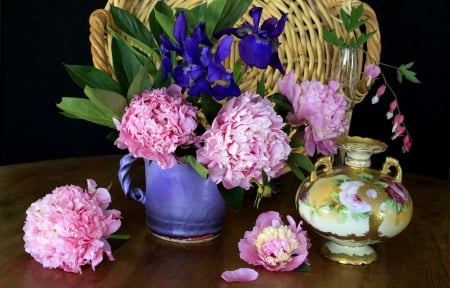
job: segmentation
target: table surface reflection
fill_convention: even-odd
[[[269,272],[258,267],[254,268],[261,274],[256,281],[248,283],[227,283],[219,277],[223,271],[250,266],[239,258],[237,244],[247,230],[252,228],[258,214],[264,211],[273,210],[279,211],[283,216],[290,215],[298,222],[300,217],[294,206],[294,198],[299,181],[289,173],[281,178],[281,193],[269,199],[263,199],[258,210],[252,207],[253,193],[247,192],[245,206],[238,212],[228,211],[224,230],[218,238],[209,242],[197,244],[181,244],[164,241],[153,236],[145,226],[143,206],[139,203],[126,199],[117,180],[118,163],[120,155],[71,158],[4,166],[0,166],[0,273],[0,287],[200,287],[391,287],[449,287],[449,259],[449,181],[404,174],[403,183],[410,193],[414,203],[414,213],[411,223],[402,233],[386,242],[373,245],[378,254],[378,260],[372,264],[360,266],[343,265],[332,262],[319,255],[319,249],[324,240],[306,227],[312,240],[309,258],[312,272]],[[123,219],[119,233],[130,234],[130,240],[110,240],[116,260],[111,262],[106,258],[92,271],[87,265],[81,274],[68,273],[57,269],[45,269],[25,252],[23,246],[23,228],[26,210],[30,204],[59,186],[70,184],[85,187],[86,178],[93,178],[102,188],[111,184],[112,203],[110,207],[122,211]],[[143,167],[137,164],[133,171],[135,185],[143,185]]]

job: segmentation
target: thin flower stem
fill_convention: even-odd
[[[122,239],[126,240],[130,238],[130,235],[128,234],[112,234],[107,238],[112,239]]]

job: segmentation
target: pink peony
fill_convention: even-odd
[[[155,89],[151,91],[145,91],[140,95],[135,95],[127,108],[120,123],[116,118],[114,121],[117,129],[120,133],[118,139],[114,142],[120,149],[128,149],[130,154],[136,157],[142,157],[153,161],[157,161],[162,168],[170,168],[179,162],[175,155],[175,150],[180,146],[193,144],[197,142],[197,137],[194,132],[198,125],[197,116],[197,108],[193,106],[183,99],[181,92],[181,87],[177,85],[172,85],[168,88]]]
[[[308,155],[313,156],[316,150],[325,155],[335,154],[338,150],[334,142],[334,138],[345,132],[348,127],[346,116],[346,102],[344,96],[336,92],[340,85],[335,81],[330,81],[327,86],[318,81],[303,81],[299,84],[295,84],[294,73],[290,71],[284,78],[284,80],[278,80],[280,92],[285,95],[292,105],[294,113],[290,113],[287,117],[287,122],[294,126],[298,126],[305,125],[305,149]]]
[[[46,268],[59,268],[68,272],[81,273],[81,265],[90,264],[93,270],[103,259],[103,252],[107,255],[110,261],[114,260],[110,246],[106,239],[113,233],[117,231],[121,224],[121,212],[117,210],[106,210],[112,199],[106,188],[97,188],[95,181],[88,179],[88,188],[84,191],[80,187],[72,185],[62,186],[55,189],[49,194],[33,203],[27,210],[25,224],[23,228],[24,233],[25,251]]]
[[[291,149],[289,145],[290,140],[288,136],[282,129],[284,125],[282,117],[276,114],[269,100],[263,98],[257,94],[246,92],[240,96],[231,99],[222,107],[211,126],[202,136],[204,146],[197,150],[197,161],[208,167],[210,179],[218,183],[222,182],[224,187],[228,189],[239,186],[245,189],[250,189],[253,179],[262,184],[262,170],[266,173],[269,179],[278,177],[282,172]]]
[[[278,212],[273,211],[269,211],[260,214],[257,219],[255,227],[250,231],[246,231],[244,238],[239,241],[238,245],[241,259],[252,265],[262,265],[267,271],[291,271],[297,268],[302,264],[307,262],[308,250],[311,244],[306,231],[301,228],[301,221],[297,226],[293,218],[288,215],[287,218],[289,225],[284,225]]]

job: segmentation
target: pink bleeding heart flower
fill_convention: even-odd
[[[397,109],[398,105],[397,100],[394,100],[390,103],[389,110],[386,115],[387,119],[392,119],[392,118],[394,115],[394,110]]]
[[[384,84],[383,84],[379,86],[376,92],[375,96],[373,96],[371,100],[372,104],[375,104],[379,102],[379,98],[384,94],[386,89],[386,85]]]
[[[380,75],[381,71],[380,67],[376,65],[372,64],[369,64],[365,66],[364,70],[364,74],[367,78],[367,82],[366,85],[368,88],[373,80],[374,79]]]
[[[410,152],[411,146],[412,146],[412,142],[410,137],[408,134],[404,136],[402,141],[403,143],[402,147],[402,151],[403,153],[407,153]]]
[[[226,271],[221,274],[221,278],[228,282],[248,282],[253,281],[257,279],[259,275],[258,272],[253,269],[249,268],[241,268],[234,270],[230,271]]]

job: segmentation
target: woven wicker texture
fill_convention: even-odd
[[[339,11],[343,4],[357,6],[362,2],[357,1],[339,0],[254,0],[252,5],[263,7],[262,20],[272,17],[280,18],[282,13],[288,13],[288,20],[286,24],[284,33],[279,37],[280,46],[279,51],[280,59],[286,71],[293,70],[299,80],[308,79],[316,79],[326,83],[330,77],[333,54],[337,48],[330,45],[324,41],[322,31],[324,27],[337,31],[339,35],[345,37],[346,33],[338,17]],[[113,25],[109,11],[110,4],[130,11],[146,24],[148,23],[148,16],[158,0],[108,0],[104,9],[95,10],[91,15],[89,20],[90,26],[90,37],[92,58],[94,66],[112,75],[113,74],[110,53],[111,36],[107,32],[107,26]],[[367,52],[368,57],[361,53],[361,72],[364,65],[368,63],[379,64],[381,49],[379,27],[375,12],[371,7],[364,3],[365,30],[370,31],[377,31],[375,35],[371,37],[364,48]],[[279,71],[270,67],[264,71],[254,68],[247,69],[242,78],[242,82],[240,86],[242,90],[255,90],[257,80],[264,72],[266,79],[266,88],[268,93],[277,91],[276,81],[281,75]],[[190,8],[206,1],[198,0],[167,0],[168,6]],[[231,54],[225,66],[231,69],[238,57],[236,41]],[[358,86],[358,91],[361,96],[360,102],[367,91],[366,84]],[[253,23],[247,12],[239,22],[246,21]],[[361,79],[360,84],[365,83],[365,79]]]

